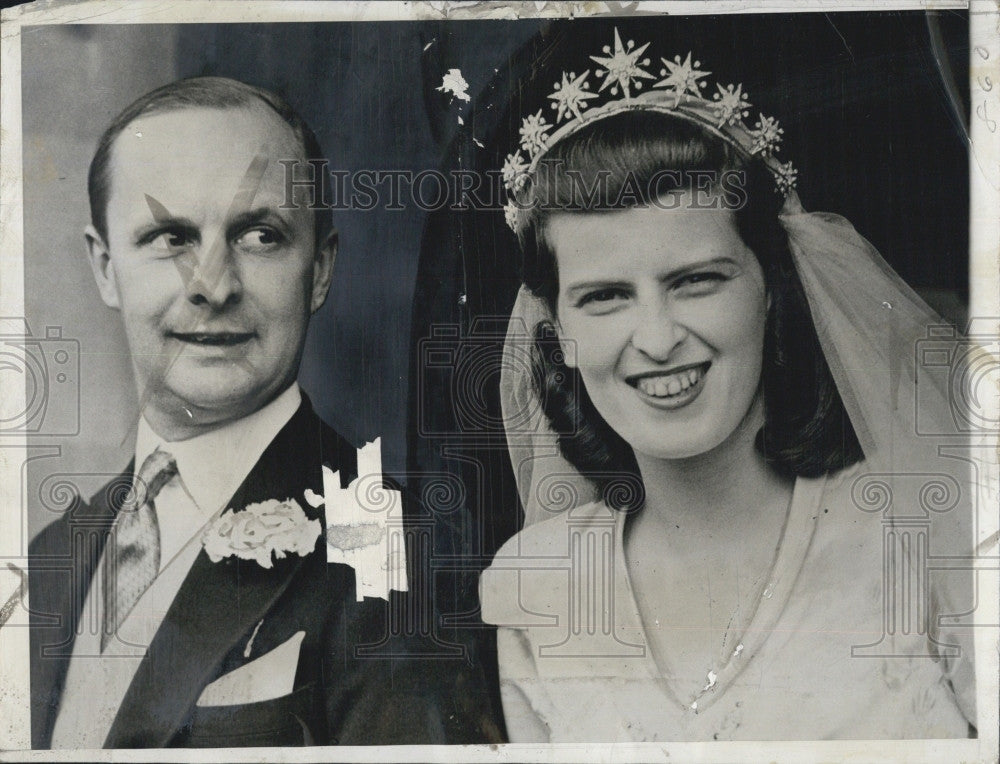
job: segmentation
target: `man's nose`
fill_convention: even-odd
[[[631,345],[654,362],[663,363],[668,361],[675,348],[685,340],[689,333],[678,311],[678,306],[665,296],[659,296],[644,300],[636,314],[636,322],[631,338]]]
[[[207,252],[200,254],[198,263],[185,284],[188,300],[195,305],[208,307],[214,310],[219,310],[238,303],[242,299],[243,288],[237,258],[228,245],[212,246]]]

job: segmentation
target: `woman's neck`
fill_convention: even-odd
[[[752,410],[737,430],[723,443],[706,453],[683,459],[659,459],[635,453],[646,494],[645,510],[641,513],[645,524],[649,522],[668,524],[690,532],[710,531],[710,535],[740,534],[764,518],[760,516],[777,506],[785,506],[790,498],[792,482],[776,473],[757,450],[754,443],[757,431],[763,422],[763,412]]]

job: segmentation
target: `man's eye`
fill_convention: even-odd
[[[148,239],[147,244],[155,249],[163,251],[173,252],[186,249],[192,245],[193,239],[189,234],[183,231],[175,230],[161,231]]]
[[[235,242],[236,246],[249,251],[262,251],[271,249],[281,244],[284,240],[281,234],[273,229],[265,227],[258,227],[246,231],[239,236]]]

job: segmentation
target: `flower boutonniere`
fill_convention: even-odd
[[[213,563],[232,556],[242,559],[254,560],[263,568],[273,568],[273,558],[281,559],[290,554],[307,555],[314,550],[316,541],[321,533],[321,525],[318,519],[309,520],[302,508],[293,498],[284,501],[272,500],[247,505],[241,512],[230,508],[212,522],[205,532],[202,540],[205,551]]]

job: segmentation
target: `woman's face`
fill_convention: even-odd
[[[558,214],[549,219],[547,235],[557,261],[559,277],[558,330],[568,364],[577,368],[592,402],[607,422],[637,453],[660,459],[680,459],[704,453],[723,443],[745,419],[757,395],[761,371],[765,321],[768,302],[762,268],[738,233],[734,210],[694,208],[683,203],[675,209],[640,208],[608,213]]]

